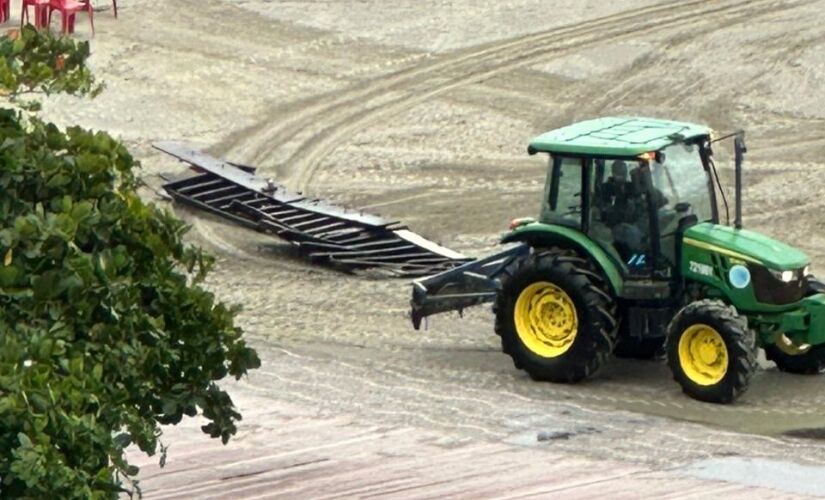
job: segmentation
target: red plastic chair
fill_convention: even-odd
[[[116,18],[118,17],[117,6],[117,0],[112,0],[113,9],[114,17]],[[86,3],[90,3],[92,1],[90,0],[80,0],[83,1]]]
[[[35,27],[39,29],[46,26],[49,14],[49,10],[50,0],[22,0],[21,27],[30,20],[29,15],[29,7],[34,7]]]
[[[51,22],[51,16],[54,11],[59,11],[61,15],[62,25],[62,34],[74,33],[74,23],[76,13],[81,12],[85,12],[88,14],[93,36],[95,31],[94,29],[93,10],[91,3],[87,0],[83,1],[73,0],[50,0],[48,18],[47,24],[50,26]]]
[[[4,22],[10,19],[10,0],[0,0],[0,22]]]

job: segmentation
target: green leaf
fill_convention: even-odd
[[[215,260],[184,240],[187,228],[172,212],[144,202],[138,194],[137,163],[123,145],[105,133],[74,127],[65,130],[14,110],[0,109],[0,191],[6,195],[0,197],[0,300],[0,472],[3,495],[28,498],[111,498],[120,486],[116,474],[137,474],[138,470],[127,463],[122,449],[132,444],[149,455],[160,450],[163,464],[168,450],[159,443],[162,424],[175,424],[202,411],[206,433],[225,442],[235,433],[241,417],[228,394],[214,383],[230,375],[239,377],[261,364],[257,354],[246,346],[234,322],[239,309],[220,302],[218,296],[200,286]],[[57,38],[24,26],[17,40],[0,38],[0,88],[13,92],[32,90],[93,93],[98,88],[85,67],[89,44]],[[65,68],[55,68],[57,54],[64,56]],[[15,55],[14,44],[24,47]]]
[[[49,178],[46,184],[47,187],[52,188],[59,188],[65,186],[71,182],[71,177],[62,173],[57,173]]]
[[[124,432],[119,434],[114,437],[114,441],[116,445],[120,448],[126,448],[132,443],[132,439],[129,433]]]
[[[25,42],[20,38],[19,38],[13,42],[12,47],[12,52],[15,54],[20,54],[23,50],[25,47]]]
[[[33,445],[31,441],[27,435],[23,433],[18,433],[17,435],[20,445],[25,448],[31,448]]]
[[[19,267],[12,265],[5,267],[0,267],[0,287],[10,287],[15,285],[22,276],[22,271]]]
[[[93,210],[93,206],[90,202],[86,201],[82,201],[82,202],[75,204],[71,211],[71,217],[77,221],[80,221],[87,217]]]
[[[58,286],[58,284],[61,278],[61,272],[57,270],[50,270],[35,279],[32,288],[35,300],[47,300],[57,296],[61,291]]]
[[[29,396],[29,400],[33,409],[38,413],[42,413],[46,411],[49,407],[49,403],[48,399],[44,396],[38,393],[31,393]]]

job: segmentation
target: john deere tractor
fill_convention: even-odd
[[[578,123],[540,135],[530,142],[528,154],[547,153],[550,161],[539,218],[515,219],[501,241],[509,245],[504,251],[414,283],[411,318],[417,330],[425,316],[493,301],[495,328],[505,353],[535,380],[573,383],[595,375],[613,355],[642,358],[664,355],[676,381],[689,396],[707,402],[730,403],[746,389],[756,369],[757,349],[762,348],[780,370],[798,374],[818,374],[825,366],[825,291],[809,272],[809,259],[801,250],[741,227],[742,162],[746,151],[743,131],[732,134],[735,156],[734,220],[731,225],[729,206],[712,157],[716,141],[707,127],[689,123],[642,118],[602,118]]]

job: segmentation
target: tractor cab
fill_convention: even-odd
[[[550,132],[534,139],[529,146],[530,154],[549,153],[549,165],[539,222],[569,227],[583,233],[610,255],[626,278],[669,278],[679,270],[677,236],[686,226],[698,222],[716,222],[718,218],[709,160],[709,130],[693,125],[661,120],[630,118],[605,118],[583,122]]]

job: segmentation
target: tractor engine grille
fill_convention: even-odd
[[[795,272],[794,279],[789,282],[785,282],[777,278],[765,267],[759,265],[749,264],[749,268],[752,278],[752,283],[756,299],[759,303],[774,305],[785,305],[794,303],[804,298],[808,287],[807,278],[803,276],[801,272]]]

